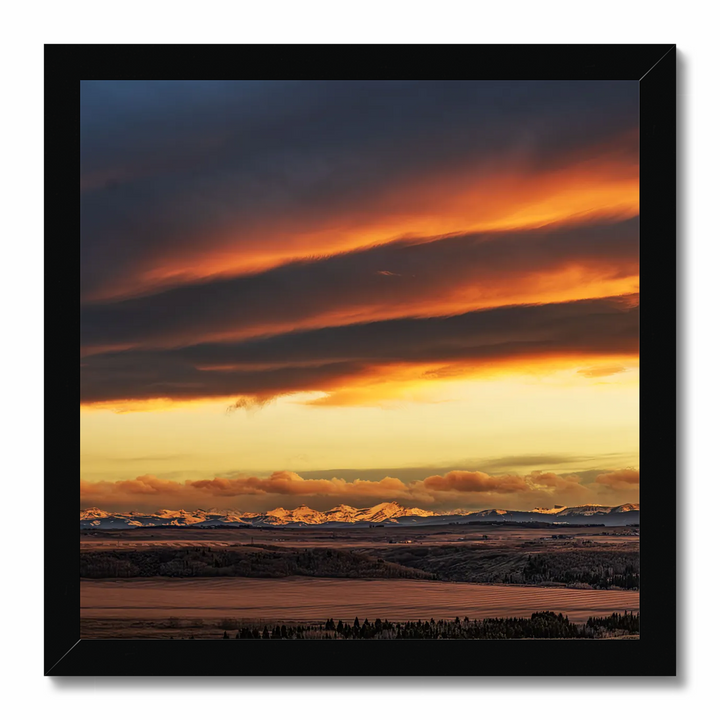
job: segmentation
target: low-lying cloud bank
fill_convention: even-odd
[[[608,473],[598,475],[595,480],[596,483],[613,488],[623,489],[637,487],[639,486],[639,471],[631,468],[618,470]]]
[[[476,509],[497,508],[524,510],[546,505],[617,504],[637,501],[640,472],[634,469],[621,469],[600,474],[592,482],[577,474],[560,475],[553,472],[534,471],[525,475],[515,474],[492,475],[479,471],[456,470],[415,481],[403,482],[397,478],[387,477],[379,481],[332,479],[306,479],[292,471],[277,471],[266,477],[245,476],[178,482],[147,475],[123,481],[81,482],[81,506],[87,507],[96,505],[108,510],[126,510],[191,509],[202,507],[235,508],[248,511],[264,511],[284,503],[294,505],[305,503],[318,510],[326,510],[341,503],[358,506],[364,506],[386,501],[396,501],[404,505],[439,510],[459,508]]]

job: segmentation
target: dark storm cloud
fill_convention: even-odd
[[[177,349],[115,352],[89,356],[81,370],[81,391],[83,402],[161,397],[185,398],[234,395],[267,397],[291,391],[332,389],[355,378],[362,378],[371,368],[384,365],[431,363],[439,366],[433,377],[453,372],[452,364],[470,363],[474,366],[511,359],[556,355],[630,354],[638,351],[638,308],[628,296],[534,306],[506,307],[454,316],[420,319],[402,319],[292,333],[238,343],[206,343]]]
[[[81,92],[81,281],[85,298],[113,289],[142,267],[159,267],[170,255],[194,248],[210,235],[231,230],[240,245],[276,217],[289,217],[300,227],[308,220],[343,210],[363,208],[367,199],[421,178],[472,167],[476,175],[490,174],[506,163],[521,160],[526,170],[554,167],[564,158],[632,131],[637,126],[637,83],[597,82],[211,82],[83,82]],[[634,154],[633,142],[625,150]]]
[[[588,268],[593,278],[633,277],[637,272],[638,222],[636,218],[616,223],[456,236],[424,243],[398,242],[312,261],[290,263],[263,273],[182,286],[155,295],[115,302],[85,305],[82,314],[81,334],[83,347],[140,345],[151,346],[196,342],[213,333],[232,332],[237,336],[267,333],[277,327],[287,329],[328,312],[361,313],[359,320],[385,314],[439,314],[426,306],[431,298],[444,313],[455,292],[469,285],[478,304],[503,294],[517,296],[531,275],[561,270],[568,266]]]

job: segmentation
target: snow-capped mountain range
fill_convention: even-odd
[[[622,525],[639,523],[639,504],[626,504],[618,506],[585,505],[576,507],[556,506],[552,508],[536,508],[531,511],[512,511],[497,509],[474,512],[454,511],[450,513],[438,513],[417,508],[406,508],[395,502],[386,502],[367,508],[356,508],[346,505],[340,505],[328,511],[318,511],[303,505],[291,510],[280,507],[264,513],[255,513],[214,509],[189,511],[181,510],[161,510],[155,513],[129,512],[107,512],[94,507],[80,511],[80,529],[102,529],[163,526],[178,526],[211,527],[215,526],[254,527],[288,526],[299,527],[326,525],[337,527],[354,525],[361,527],[373,524],[404,525],[431,525],[457,523],[464,524],[475,521],[557,522],[555,523]]]

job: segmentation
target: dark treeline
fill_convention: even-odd
[[[531,553],[513,549],[508,550],[461,545],[442,546],[395,547],[373,551],[388,561],[427,572],[443,581],[520,584],[530,585],[556,583],[601,589],[616,588],[635,590],[639,589],[639,555],[638,551],[575,548]]]
[[[236,549],[196,548],[168,549],[100,551],[83,552],[80,556],[80,577],[85,578],[185,577],[275,577],[302,576],[364,578],[399,578],[432,579],[431,575],[423,571],[401,566],[373,556],[342,550],[322,548],[284,549],[258,545]]]
[[[615,613],[606,617],[593,617],[583,624],[576,624],[561,613],[542,612],[533,614],[530,618],[495,618],[475,620],[457,618],[453,621],[431,619],[426,621],[408,622],[394,622],[378,619],[372,622],[366,618],[363,623],[356,617],[353,622],[336,621],[329,619],[324,623],[289,625],[237,625],[221,635],[225,639],[450,639],[599,639],[639,633],[639,614],[629,613]],[[231,623],[226,621],[225,626],[230,627]]]
[[[357,551],[331,548],[285,548],[264,544],[231,548],[155,548],[144,550],[107,550],[81,552],[80,575],[85,578],[181,577],[273,577],[306,576],[348,578],[395,578],[428,579],[457,582],[499,583],[534,585],[555,583],[585,588],[639,590],[639,553],[613,550],[564,549],[555,551],[531,553],[515,550],[488,549],[471,546],[394,546]]]
[[[639,633],[640,626],[639,613],[635,613],[613,613],[612,615],[604,617],[590,617],[586,624],[587,628],[594,631],[605,632],[620,630],[632,634]]]
[[[528,555],[527,564],[523,570],[523,583],[532,584],[549,580],[569,584],[586,584],[596,589],[607,589],[613,587],[628,589],[639,589],[640,576],[639,565],[639,554],[618,553],[597,551],[593,552],[560,553]]]

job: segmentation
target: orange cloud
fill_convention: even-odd
[[[142,258],[132,273],[114,285],[107,285],[86,299],[103,300],[146,293],[207,278],[255,273],[295,261],[351,251],[392,242],[400,238],[417,238],[455,233],[531,228],[585,215],[628,218],[637,214],[639,207],[639,178],[636,159],[627,155],[627,137],[603,145],[606,155],[591,147],[553,168],[536,169],[521,160],[506,162],[491,173],[478,171],[478,167],[438,169],[430,175],[365,197],[362,203],[352,207],[317,208],[317,212],[264,217],[261,226],[230,228],[210,235],[205,231],[193,241],[173,248],[172,254]]]
[[[588,213],[628,217],[638,211],[637,90],[628,83],[362,82],[156,84],[164,89],[134,93],[134,84],[83,83],[81,182],[83,201],[82,286],[85,300],[142,294],[212,276],[246,274],[294,261],[388,242],[397,238],[504,228],[530,227]],[[399,272],[381,265],[375,271]],[[248,92],[259,101],[248,103]]]
[[[397,478],[387,477],[379,481],[332,479],[307,479],[294,472],[278,470],[267,477],[246,476],[178,482],[143,476],[131,480],[112,482],[81,482],[81,499],[84,506],[98,505],[105,509],[180,508],[206,507],[209,501],[215,505],[254,510],[269,509],[288,497],[309,502],[317,509],[326,509],[338,503],[345,503],[360,506],[385,501],[397,501],[402,504],[427,508],[441,508],[462,506],[476,508],[498,507],[506,509],[526,509],[545,504],[583,504],[615,502],[620,503],[636,499],[627,497],[632,480],[622,481],[628,471],[620,470],[598,476],[596,484],[622,491],[622,495],[608,495],[608,489],[586,484],[576,474],[562,475],[551,472],[535,471],[525,475],[512,474],[492,475],[480,471],[454,470],[442,475],[433,475],[417,481],[403,482]],[[607,481],[611,477],[617,480],[615,484]]]
[[[590,379],[598,377],[605,377],[624,372],[627,369],[621,365],[605,365],[603,366],[596,366],[579,370],[577,372],[584,377]]]
[[[514,304],[562,302],[635,293],[638,286],[638,217],[622,221],[555,224],[532,230],[457,235],[391,243],[357,252],[288,265],[257,275],[212,280],[127,301],[85,305],[82,314],[83,356],[116,353],[135,348],[150,349],[197,343],[239,341],[292,331],[407,317],[435,317]]]
[[[482,493],[489,492],[512,493],[527,490],[527,485],[521,477],[512,475],[492,476],[482,472],[460,471],[452,471],[442,476],[438,475],[431,476],[422,481],[425,489],[432,492],[478,492]]]
[[[599,484],[608,486],[612,488],[627,488],[639,485],[639,470],[631,468],[627,468],[596,476],[595,482]]]
[[[408,402],[431,402],[438,383],[450,381],[525,376],[541,377],[568,370],[574,370],[579,362],[592,361],[602,363],[611,360],[620,360],[630,365],[637,364],[637,355],[625,352],[596,356],[568,352],[564,354],[550,353],[511,357],[490,358],[481,362],[460,361],[441,366],[420,364],[414,365],[377,366],[347,378],[340,384],[327,387],[322,390],[325,394],[319,397],[303,400],[303,404],[320,407],[367,406],[381,406],[387,403]]]
[[[346,252],[403,238],[462,232],[497,230],[534,227],[588,213],[602,214],[617,217],[632,217],[639,208],[638,178],[622,165],[613,167],[604,163],[591,167],[573,168],[542,176],[527,172],[497,176],[479,182],[464,178],[435,178],[424,187],[405,187],[379,200],[375,208],[366,207],[345,215],[315,219],[314,224],[298,233],[292,219],[271,221],[269,227],[252,239],[245,238],[239,247],[235,233],[212,238],[200,255],[188,255],[184,258],[164,257],[161,264],[140,274],[136,282],[142,283],[146,289],[190,282],[206,277],[252,273],[308,257]],[[436,193],[439,183],[445,188],[444,196],[439,198]]]
[[[111,483],[107,482],[89,483],[81,480],[81,496],[88,493],[103,496],[167,495],[181,495],[184,485],[173,481],[160,479],[149,474],[132,479]]]
[[[82,400],[86,403],[120,402],[168,397],[183,401],[201,397],[242,397],[241,405],[301,391],[338,393],[317,404],[348,404],[369,385],[375,385],[372,395],[397,395],[392,385],[399,380],[423,383],[461,374],[483,374],[519,365],[539,367],[539,360],[595,362],[602,364],[636,356],[638,344],[638,309],[622,297],[535,306],[516,306],[441,318],[416,318],[325,329],[264,338],[247,344],[208,344],[154,351],[132,351],[89,357],[81,373]]]

